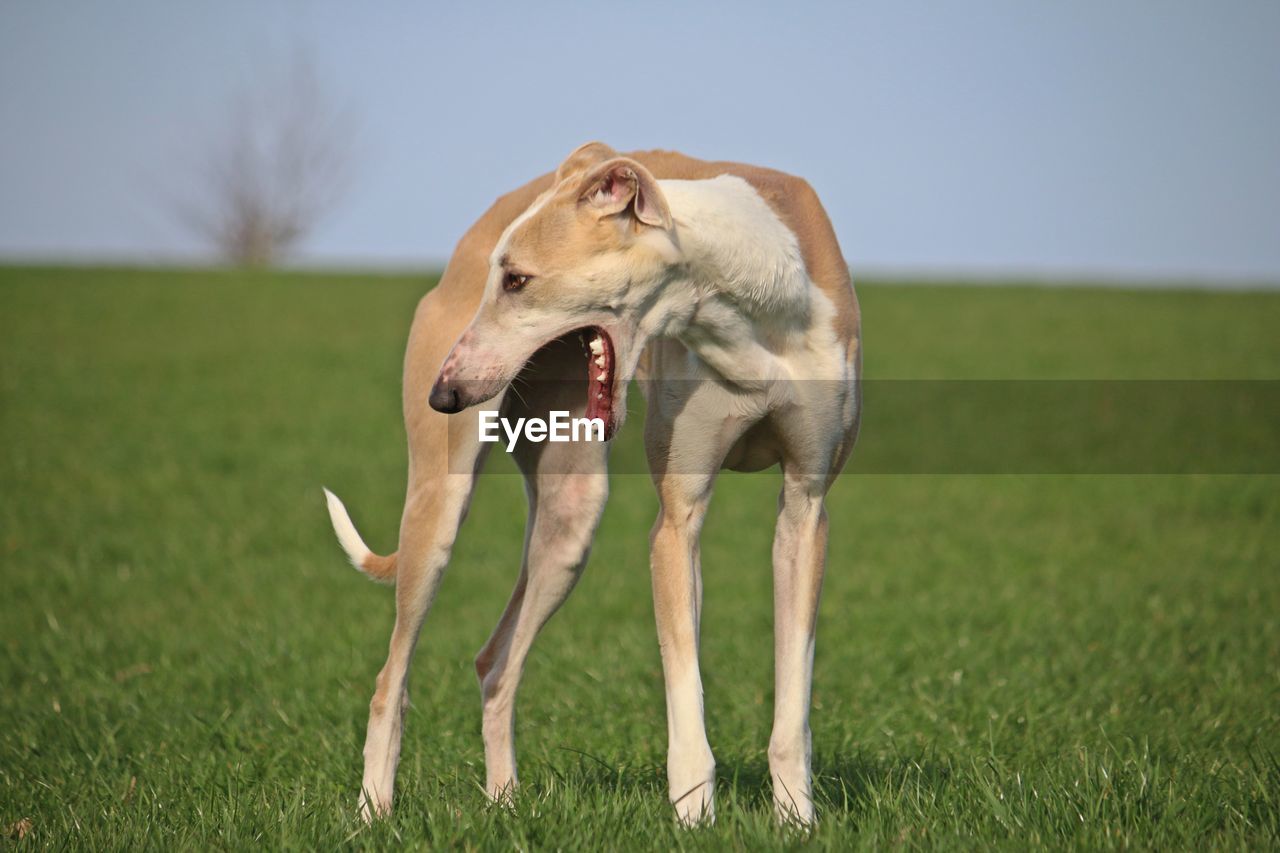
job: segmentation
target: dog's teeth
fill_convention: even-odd
[[[598,400],[602,400],[604,399],[604,395],[603,391],[601,391],[597,393],[597,398]]]
[[[595,365],[601,368],[604,368],[606,363],[603,354],[597,356],[594,360]]]
[[[603,343],[599,337],[593,337],[589,343],[589,348],[593,354],[600,355],[603,351]]]
[[[602,370],[597,376],[596,379],[602,382],[607,379],[607,372]]]

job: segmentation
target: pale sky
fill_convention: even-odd
[[[359,116],[356,173],[347,199],[303,247],[306,262],[414,266],[443,260],[465,229],[497,195],[551,168],[579,143],[597,138],[624,149],[664,147],[708,158],[747,161],[803,175],[819,190],[854,271],[1115,276],[1280,283],[1280,4],[1272,0],[1101,2],[662,3],[345,3],[220,0],[216,2],[0,2],[0,258],[198,259],[205,249],[173,222],[164,200],[189,183],[191,154],[225,115],[233,94],[305,51],[334,94]]]

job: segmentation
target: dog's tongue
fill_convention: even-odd
[[[586,341],[588,378],[586,418],[599,418],[604,422],[605,439],[611,438],[614,426],[612,415],[613,354],[612,347],[607,335],[595,329],[587,333]]]

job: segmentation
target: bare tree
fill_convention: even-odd
[[[227,119],[213,131],[199,157],[193,198],[176,206],[182,221],[230,262],[247,266],[267,266],[275,263],[292,251],[341,200],[349,184],[353,136],[352,116],[328,97],[311,63],[297,58],[285,73],[240,92],[231,105]]]

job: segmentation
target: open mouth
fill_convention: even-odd
[[[615,371],[615,350],[610,336],[600,327],[587,327],[578,331],[578,338],[587,362],[587,395],[586,418],[600,418],[604,424],[604,436],[607,441],[612,438],[617,428],[617,419],[615,415],[614,385]]]

